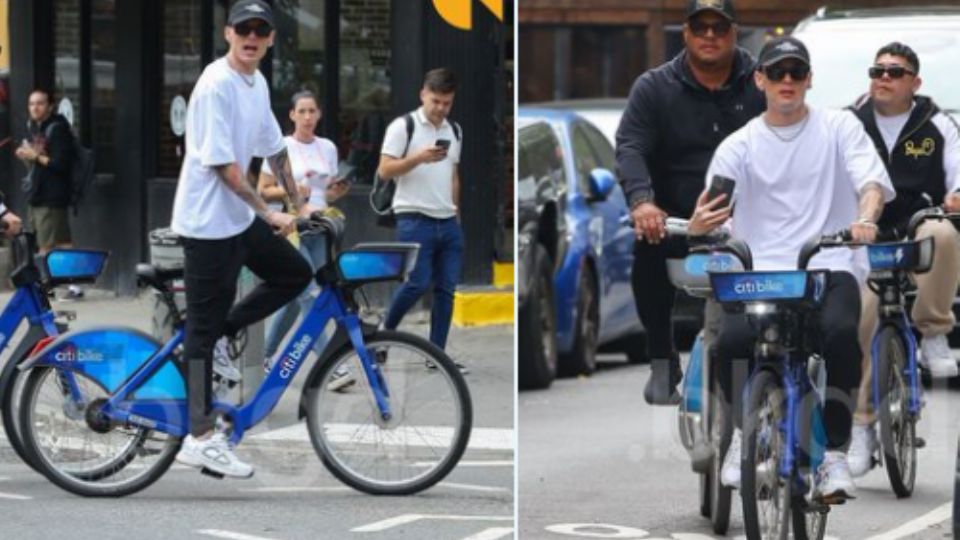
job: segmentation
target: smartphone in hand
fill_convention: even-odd
[[[435,143],[436,148],[437,147],[442,148],[445,150],[449,150],[451,143],[452,142],[448,139],[438,139]]]
[[[736,182],[733,179],[719,175],[714,175],[708,190],[707,200],[711,201],[722,194],[726,194],[726,198],[724,201],[724,206],[730,206]]]

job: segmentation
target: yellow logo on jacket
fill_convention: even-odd
[[[935,142],[933,138],[928,137],[923,139],[919,146],[915,145],[914,141],[907,141],[905,144],[905,155],[908,157],[912,157],[916,159],[922,156],[931,156],[935,150]]]

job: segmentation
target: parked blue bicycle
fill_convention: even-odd
[[[34,465],[23,445],[17,419],[17,402],[23,384],[17,366],[26,360],[31,352],[43,341],[57,336],[67,330],[67,323],[56,321],[58,314],[52,309],[48,295],[55,287],[68,284],[94,282],[102,271],[107,258],[107,252],[94,250],[56,249],[43,256],[37,256],[35,236],[32,232],[24,232],[14,237],[11,243],[14,267],[10,278],[16,290],[0,315],[0,354],[14,339],[15,333],[24,322],[28,325],[0,374],[0,410],[7,439],[18,456],[29,465]],[[61,313],[69,319],[73,317],[73,313]]]
[[[326,234],[329,262],[315,274],[322,291],[289,340],[249,403],[237,405],[216,400],[211,407],[224,418],[233,445],[240,442],[247,431],[270,413],[310,354],[313,344],[331,319],[336,323],[336,333],[307,377],[299,407],[313,445],[328,471],[349,486],[371,494],[411,494],[436,484],[454,468],[467,446],[472,424],[472,407],[468,388],[452,360],[441,350],[420,337],[403,332],[379,330],[361,320],[355,294],[363,284],[406,279],[416,260],[418,245],[397,243],[363,244],[336,254],[343,228],[342,220],[316,216],[297,224],[303,234]],[[25,447],[48,479],[63,489],[84,496],[122,496],[142,490],[158,479],[170,466],[189,427],[185,388],[178,354],[183,338],[182,325],[165,345],[134,329],[111,327],[67,333],[46,346],[23,366],[29,371],[20,403],[20,420]],[[327,388],[335,372],[344,368],[357,375],[358,382],[344,393]],[[137,269],[142,280],[163,281],[177,277],[176,273],[142,265]],[[113,464],[113,469],[97,478],[79,477],[71,471],[97,469]],[[77,392],[63,384],[60,372],[69,373],[76,381]],[[64,413],[69,409],[83,412],[79,417]]]
[[[710,278],[715,297],[726,309],[744,312],[757,334],[754,367],[748,379],[744,397],[743,445],[741,459],[741,495],[746,536],[750,539],[786,539],[792,527],[794,539],[823,539],[830,506],[814,497],[814,473],[823,459],[825,436],[822,417],[825,373],[822,359],[816,354],[810,328],[826,293],[829,271],[806,271],[810,258],[822,248],[852,246],[848,232],[809,241],[799,253],[797,271],[753,271],[750,251],[746,244],[735,240],[728,243],[726,249],[737,257],[746,270],[741,272],[710,272]]]

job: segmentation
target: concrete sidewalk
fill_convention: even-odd
[[[467,366],[470,371],[466,378],[470,390],[474,408],[474,427],[491,429],[485,432],[487,442],[483,449],[512,447],[515,391],[514,368],[514,334],[512,325],[474,327],[452,327],[446,351],[451,357]],[[76,313],[76,320],[70,323],[71,330],[107,325],[132,327],[151,334],[155,300],[153,292],[146,291],[137,298],[124,297],[118,298],[111,293],[89,288],[84,299],[75,301],[55,300],[51,303],[56,311],[70,311]],[[289,429],[298,422],[296,415],[303,381],[316,361],[313,355],[302,367],[294,381],[270,416],[245,438],[244,445],[249,443],[275,446],[280,441],[307,444],[305,430]],[[243,395],[252,395],[262,377],[262,338],[251,337],[250,342],[260,349],[245,356],[244,375],[247,386],[242,389]],[[429,313],[414,312],[407,317],[401,329],[426,337],[429,332]],[[13,293],[3,292],[0,296],[0,306],[5,305]],[[271,435],[266,432],[285,429],[284,435]],[[490,436],[495,441],[489,444]]]

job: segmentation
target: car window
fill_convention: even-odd
[[[597,129],[591,125],[583,125],[584,132],[590,144],[594,150],[600,167],[611,171],[615,171],[615,155],[612,147],[605,136]]]
[[[555,184],[555,189],[562,190],[566,181],[563,167],[562,154],[557,140],[551,129],[545,125],[540,126],[532,126],[521,133],[521,143],[520,178],[534,178],[537,185],[544,181],[552,179]]]
[[[592,170],[601,166],[587,137],[583,124],[578,123],[574,125],[572,135],[572,142],[574,155],[575,165],[577,172],[578,191],[585,195],[590,193],[589,182],[589,175]]]

